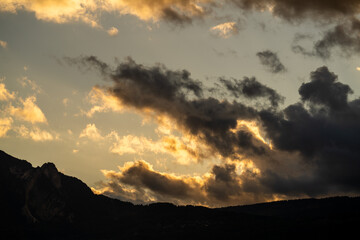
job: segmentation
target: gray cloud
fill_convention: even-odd
[[[257,110],[235,101],[231,103],[227,101],[220,101],[212,97],[204,98],[202,84],[198,81],[191,78],[189,72],[185,70],[177,71],[168,70],[164,65],[159,64],[153,67],[148,67],[135,63],[130,57],[124,62],[119,64],[115,69],[111,69],[108,65],[100,61],[96,57],[90,56],[64,60],[71,64],[75,63],[80,66],[86,65],[86,68],[93,67],[99,71],[106,80],[110,80],[115,84],[111,87],[106,87],[107,91],[118,98],[122,104],[139,110],[150,109],[154,111],[158,114],[164,114],[173,118],[182,129],[193,135],[198,136],[214,150],[225,157],[236,154],[239,148],[250,154],[262,154],[266,151],[260,146],[256,146],[256,142],[251,135],[247,134],[243,131],[235,132],[230,130],[236,128],[238,119],[255,119],[257,116]],[[262,94],[246,89],[246,96]]]
[[[228,80],[220,77],[220,81],[226,88],[234,97],[238,98],[242,96],[248,99],[257,99],[259,98],[264,99],[268,99],[272,107],[278,107],[279,104],[283,102],[284,98],[280,95],[274,90],[259,82],[253,77],[252,78],[244,77],[244,80],[236,80],[238,79]]]
[[[267,50],[265,51],[259,52],[256,54],[259,58],[262,65],[266,66],[269,71],[273,73],[278,73],[285,72],[286,70],[285,66],[282,64],[279,58],[276,53]]]
[[[360,99],[350,101],[348,97],[352,92],[349,86],[338,81],[337,76],[325,67],[321,67],[310,73],[310,81],[301,85],[299,91],[301,101],[282,110],[273,107],[267,108],[258,108],[247,106],[243,102],[222,100],[211,97],[206,97],[201,83],[191,78],[189,72],[185,70],[173,71],[160,64],[152,67],[147,67],[136,63],[130,58],[113,68],[94,57],[84,57],[79,60],[73,59],[68,63],[93,67],[99,71],[106,80],[110,80],[114,85],[104,88],[123,104],[138,110],[150,109],[159,115],[164,114],[174,120],[183,131],[197,137],[213,150],[212,155],[219,154],[233,162],[213,166],[209,177],[203,177],[201,188],[193,180],[157,173],[145,165],[138,164],[122,170],[121,174],[113,174],[108,184],[104,183],[107,187],[118,182],[117,186],[124,184],[135,188],[139,196],[149,190],[156,199],[177,202],[190,203],[191,199],[197,203],[214,205],[224,203],[229,204],[251,201],[271,199],[279,194],[285,197],[314,196],[344,193],[360,193],[360,149]],[[255,98],[261,97],[272,103],[276,107],[280,97],[275,91],[253,79],[244,78],[240,81],[221,80],[228,90],[234,97]],[[262,132],[272,144],[272,150],[245,128],[236,129],[238,120],[257,121]],[[240,175],[235,168],[237,161],[245,161],[238,155],[252,160],[260,171],[244,170]],[[122,189],[116,192],[123,196],[130,193]]]
[[[352,101],[348,101],[348,95],[352,92],[350,87],[337,81],[337,76],[329,71],[326,67],[321,67],[311,73],[311,81],[302,85],[299,90],[303,102],[288,106],[283,112],[276,114],[264,111],[260,113],[265,130],[268,135],[272,140],[275,147],[280,150],[292,152],[299,152],[302,156],[306,163],[311,165],[313,173],[310,177],[297,179],[297,189],[293,188],[293,191],[300,192],[307,192],[317,184],[317,193],[345,190],[359,191],[360,187],[359,183],[360,177],[356,172],[360,170],[360,151],[358,147],[360,143],[359,137],[360,131],[360,101],[357,99]],[[281,179],[286,182],[292,179]]]
[[[307,56],[314,56],[319,57],[323,59],[327,59],[331,58],[334,49],[340,49],[339,54],[344,57],[348,57],[354,54],[360,54],[360,20],[353,18],[345,22],[337,25],[333,28],[329,30],[324,33],[322,39],[315,42],[312,51],[307,50],[298,44],[298,39],[295,39],[292,48],[295,53],[300,53]]]
[[[346,16],[352,16],[359,13],[359,6],[360,4],[358,0],[335,0],[331,1],[325,0],[228,0],[240,8],[246,10],[266,10],[270,8],[273,14],[289,21],[294,21],[306,18],[320,19],[325,20],[329,20]]]

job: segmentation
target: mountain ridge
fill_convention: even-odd
[[[126,239],[141,239],[146,238],[169,239],[181,239],[185,237],[233,237],[237,236],[253,237],[257,239],[283,239],[287,238],[300,239],[309,235],[318,236],[343,236],[355,232],[356,227],[360,222],[360,197],[337,197],[321,199],[303,199],[218,208],[213,209],[199,206],[179,206],[169,203],[157,203],[146,205],[136,205],[93,193],[89,187],[79,179],[65,175],[57,170],[56,166],[52,163],[45,163],[40,167],[34,168],[28,161],[17,159],[0,150],[0,191],[3,196],[0,200],[1,213],[7,221],[0,228],[0,234],[15,239],[116,239],[122,237]],[[297,233],[300,227],[303,233]]]

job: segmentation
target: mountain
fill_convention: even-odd
[[[77,178],[67,176],[58,171],[54,163],[47,163],[35,168],[25,160],[20,160],[0,151],[0,210],[2,221],[0,225],[0,238],[5,239],[175,239],[213,238],[276,239],[293,239],[338,237],[342,238],[356,236],[358,226],[360,222],[360,197],[340,197],[320,199],[305,199],[212,209],[196,206],[177,206],[167,203],[159,203],[147,205],[136,205],[99,195],[94,194],[88,186]]]

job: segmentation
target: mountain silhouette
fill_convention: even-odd
[[[336,197],[320,199],[305,199],[274,202],[212,209],[198,206],[178,206],[168,203],[158,203],[146,205],[136,205],[93,193],[89,187],[79,179],[61,174],[53,163],[47,163],[35,168],[28,162],[13,157],[0,150],[0,209],[2,221],[0,225],[0,238],[5,239],[175,239],[216,238],[225,239],[229,238],[258,239],[324,239],[329,237],[348,238],[356,236],[360,220],[360,197]]]

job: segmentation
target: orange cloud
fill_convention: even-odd
[[[71,21],[81,21],[89,24],[94,27],[98,27],[96,12],[98,5],[96,0],[5,0],[0,2],[0,11],[3,11],[15,13],[19,10],[25,10],[30,12],[34,12],[37,19],[59,23],[65,23]]]
[[[38,142],[51,141],[58,138],[57,136],[54,137],[50,132],[43,130],[42,130],[37,127],[35,127],[31,129],[28,128],[23,125],[19,126],[21,127],[15,129],[15,130],[20,136],[24,138],[31,139]]]
[[[239,30],[238,26],[237,26],[236,22],[227,22],[215,26],[210,29],[211,32],[215,35],[222,38],[229,38],[230,36],[238,34]]]
[[[7,132],[11,129],[11,126],[13,122],[13,119],[10,117],[6,117],[8,118],[0,118],[0,138],[3,137],[5,137]]]
[[[33,97],[29,97],[24,100],[20,99],[21,102],[23,106],[23,108],[17,107],[15,107],[11,105],[8,109],[9,113],[13,116],[22,120],[27,121],[33,123],[38,123],[36,122],[43,123],[47,123],[47,120],[44,114],[40,108],[35,104],[36,100],[36,96],[31,96]]]
[[[242,204],[254,201],[255,196],[252,192],[260,189],[251,189],[250,191],[243,186],[248,181],[252,181],[261,174],[250,160],[245,161],[241,164],[233,164],[215,165],[210,172],[200,176],[177,175],[163,172],[159,172],[153,169],[152,165],[143,160],[126,163],[116,171],[101,170],[107,180],[92,190],[98,194],[103,194],[125,200],[140,203],[147,203],[157,201],[166,201],[178,204],[194,204],[214,207],[227,205]],[[257,200],[269,200],[274,198],[274,196],[265,194],[256,194]]]
[[[0,101],[6,101],[11,100],[15,98],[15,94],[14,92],[10,93],[6,88],[6,87],[4,83],[0,83]]]
[[[95,124],[87,124],[86,128],[80,133],[79,137],[82,138],[88,138],[94,141],[96,141],[103,140],[104,138],[100,133]]]
[[[88,111],[83,113],[87,116],[92,117],[95,113],[102,112],[106,112],[111,111],[116,112],[120,112],[120,113],[124,111],[124,108],[121,103],[116,97],[104,90],[98,87],[93,87],[88,96],[88,98],[89,102],[94,106]]]

